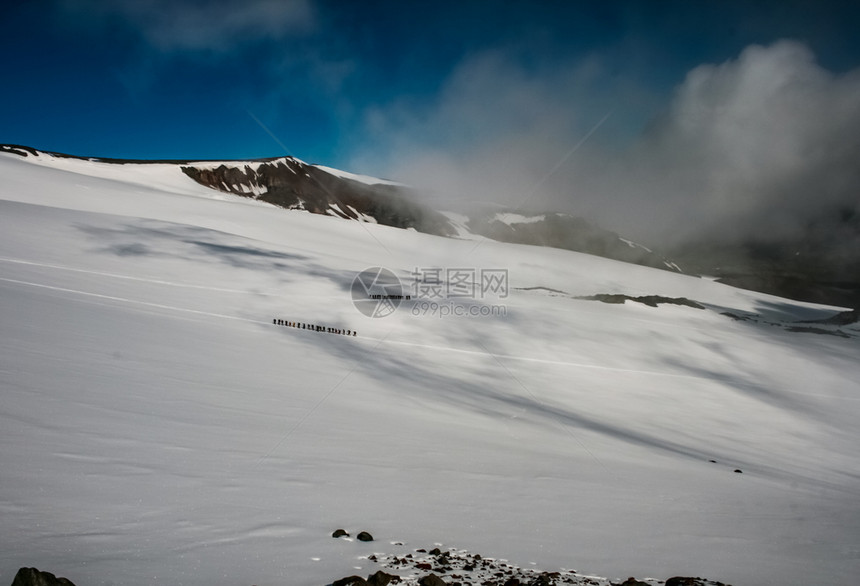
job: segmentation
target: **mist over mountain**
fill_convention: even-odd
[[[860,307],[860,216],[857,208],[844,207],[838,209],[822,210],[808,218],[805,226],[797,233],[779,238],[764,233],[759,236],[740,239],[727,239],[716,236],[691,239],[683,244],[672,247],[670,254],[690,271],[715,276],[722,282],[744,288],[771,293],[789,298],[854,308]]]
[[[0,151],[37,158],[41,155],[119,165],[135,163],[170,163],[191,179],[208,188],[273,204],[279,207],[406,229],[447,237],[483,237],[499,241],[565,249],[666,270],[716,277],[727,284],[795,299],[854,308],[860,306],[860,213],[849,205],[812,208],[801,230],[799,226],[787,232],[771,231],[764,225],[759,233],[742,237],[732,230],[704,232],[656,250],[579,216],[552,211],[528,210],[495,204],[446,202],[457,210],[433,209],[443,201],[426,197],[423,191],[399,183],[310,164],[292,157],[274,157],[250,161],[142,161],[90,158],[41,151],[18,145],[0,145]],[[664,243],[678,237],[665,235]]]
[[[783,240],[803,236],[809,219],[844,208],[857,209],[860,199],[860,69],[834,72],[821,65],[810,48],[800,41],[783,40],[764,45],[750,45],[732,59],[694,66],[674,88],[665,105],[631,136],[619,136],[626,115],[648,97],[615,85],[596,93],[605,72],[600,61],[579,64],[542,77],[533,77],[514,51],[497,51],[474,55],[452,74],[439,100],[427,107],[379,109],[375,117],[377,146],[356,159],[357,166],[426,190],[442,200],[479,200],[514,207],[551,209],[584,217],[636,240],[663,248],[701,237],[740,241],[750,238]],[[581,95],[585,104],[558,98]]]
[[[113,165],[166,163],[174,166],[197,183],[214,190],[269,203],[283,208],[407,229],[440,236],[457,237],[483,236],[494,240],[566,249],[657,268],[679,271],[677,266],[646,248],[578,217],[557,213],[535,213],[528,216],[506,211],[498,206],[471,206],[464,215],[436,210],[421,201],[421,192],[402,184],[307,163],[292,157],[277,157],[248,161],[139,161],[81,157],[57,153],[46,153],[21,145],[0,145],[0,151],[27,157],[47,156],[73,160],[99,162]]]
[[[795,39],[749,45],[732,59],[694,66],[675,87],[664,106],[634,136],[618,137],[625,118],[653,98],[611,79],[599,59],[573,64],[540,77],[532,76],[515,51],[493,51],[472,56],[451,76],[439,99],[426,108],[393,107],[375,112],[377,148],[356,160],[433,194],[447,206],[449,200],[483,200],[514,209],[552,210],[582,217],[677,260],[682,269],[705,274],[726,274],[726,267],[741,278],[733,282],[805,299],[856,305],[860,255],[855,218],[860,209],[860,69],[834,71],[822,65],[808,45]],[[558,96],[575,96],[582,101],[561,100]],[[814,283],[827,281],[823,290]]]
[[[561,248],[654,268],[682,272],[677,264],[643,245],[634,242],[578,216],[556,212],[526,212],[501,206],[472,206],[466,224],[471,232],[497,241]]]

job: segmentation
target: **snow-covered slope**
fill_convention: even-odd
[[[118,175],[93,165],[88,173],[0,153],[0,583],[9,583],[19,566],[37,566],[84,584],[324,584],[342,576],[374,572],[371,552],[394,554],[440,543],[548,570],[565,568],[617,578],[700,575],[736,584],[855,584],[860,562],[860,430],[860,368],[857,324],[837,330],[849,338],[790,331],[785,322],[828,317],[838,310],[745,291],[704,280],[567,251],[489,241],[459,240],[311,214],[287,213],[249,199],[214,192],[157,166]],[[356,273],[378,265],[392,270],[409,290],[414,275],[452,268],[452,293],[463,292],[455,275],[508,270],[508,288],[484,296],[431,298],[418,292],[386,318],[368,318],[354,307],[351,290]],[[605,303],[574,298],[604,293],[688,298],[707,307]],[[275,318],[357,331],[355,338],[273,325]],[[329,534],[338,527],[372,532],[375,542],[335,540]]]
[[[445,216],[420,203],[406,187],[390,181],[346,172],[318,165],[311,165],[293,157],[281,157],[243,161],[146,161],[88,158],[42,151],[18,145],[0,145],[0,153],[20,157],[34,164],[101,179],[117,179],[147,188],[156,188],[174,193],[235,200],[237,196],[289,209],[402,228],[409,228],[435,235],[454,235],[457,231]]]

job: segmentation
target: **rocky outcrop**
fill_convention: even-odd
[[[381,571],[365,579],[358,576],[352,576],[333,582],[331,586],[376,586],[379,579],[391,580],[383,585],[396,584],[403,586],[665,586],[727,586],[721,583],[697,578],[674,577],[665,582],[651,578],[639,579],[631,577],[621,583],[590,575],[581,575],[574,570],[542,571],[532,567],[524,568],[511,564],[507,560],[488,558],[459,549],[435,547],[429,550],[422,548],[391,554],[374,553],[365,558],[392,573],[379,577]]]
[[[181,166],[181,171],[197,182],[213,189],[270,203],[284,208],[305,210],[312,213],[372,222],[393,227],[414,229],[420,232],[443,236],[455,235],[455,228],[445,216],[417,202],[414,193],[406,187],[384,182],[371,184],[337,175],[290,157],[244,162],[226,163],[216,166],[209,164],[190,164]]]
[[[57,577],[52,573],[40,571],[35,568],[31,568],[21,567],[17,573],[12,583],[12,586],[75,586],[71,581],[63,577]]]
[[[727,586],[720,582],[716,582],[696,577],[672,577],[665,581],[665,586]]]
[[[0,145],[0,151],[24,157],[37,157],[43,155],[59,158],[115,164],[175,164],[186,175],[198,183],[215,190],[264,201],[288,209],[299,209],[314,213],[370,222],[442,236],[453,236],[458,232],[448,218],[418,201],[414,191],[404,186],[381,180],[377,183],[361,180],[356,176],[307,164],[292,157],[274,157],[243,161],[144,160],[83,157],[39,150],[20,145]]]
[[[576,299],[596,301],[611,304],[622,304],[628,301],[632,301],[644,304],[651,307],[657,307],[661,304],[666,304],[684,306],[700,309],[706,309],[700,304],[686,298],[673,298],[656,295],[639,296],[635,297],[623,294],[597,294],[589,296],[584,296],[576,297]]]
[[[387,586],[393,582],[396,583],[400,581],[399,577],[394,575],[388,574],[380,570],[373,574],[369,575],[367,579],[355,575],[343,578],[332,582],[331,586]]]

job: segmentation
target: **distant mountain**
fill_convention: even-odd
[[[769,237],[749,238],[739,241],[727,241],[715,236],[701,238],[674,248],[670,254],[690,272],[717,277],[719,281],[734,286],[798,300],[860,309],[860,204],[856,207],[842,207],[838,209],[822,210],[806,221],[800,232],[788,237],[778,238]]]
[[[666,250],[665,255],[573,215],[551,212],[522,211],[486,204],[459,212],[437,211],[424,203],[419,191],[399,183],[306,163],[293,157],[274,157],[243,161],[141,160],[81,157],[15,145],[0,145],[0,151],[24,157],[51,158],[118,165],[174,165],[178,179],[183,175],[206,188],[273,204],[279,207],[417,231],[447,237],[472,238],[479,236],[499,241],[559,248],[686,274],[715,276],[722,283],[798,300],[855,308],[860,307],[860,203],[835,209],[822,209],[807,221],[801,233],[779,239],[770,236],[736,241],[706,235]]]
[[[420,195],[416,190],[399,183],[306,163],[294,157],[278,157],[241,161],[143,160],[83,157],[44,151],[18,145],[0,145],[0,151],[27,157],[47,156],[120,165],[133,164],[171,164],[188,177],[207,188],[269,203],[283,208],[408,229],[440,236],[469,238],[477,235],[499,241],[560,248],[642,265],[680,272],[678,265],[644,247],[578,217],[560,213],[524,214],[498,207],[473,210],[464,215],[439,212],[422,203]]]
[[[417,202],[407,187],[390,182],[346,173],[320,166],[309,165],[291,156],[260,161],[222,163],[216,167],[192,163],[181,166],[181,171],[199,183],[210,188],[260,200],[288,209],[306,210],[313,213],[375,223],[443,236],[451,236],[456,232],[445,216]]]
[[[0,152],[14,153],[24,157],[45,154],[58,157],[115,164],[174,164],[183,173],[198,183],[215,190],[267,202],[280,207],[369,222],[444,236],[453,236],[457,232],[445,216],[415,201],[407,187],[388,181],[344,172],[316,165],[311,165],[292,157],[279,157],[240,161],[142,160],[79,157],[60,153],[47,152],[17,145],[0,145]]]
[[[467,227],[472,232],[498,241],[553,247],[591,254],[616,260],[677,272],[682,272],[678,265],[645,246],[624,238],[616,233],[599,227],[580,217],[562,213],[523,213],[502,208],[471,212],[468,216]]]

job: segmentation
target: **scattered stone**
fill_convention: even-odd
[[[645,582],[643,582],[638,580],[633,577],[630,577],[619,586],[651,586]]]
[[[814,327],[802,326],[793,326],[785,328],[787,331],[795,333],[810,333],[824,335],[830,335],[845,338],[850,338],[850,335],[838,329],[834,330],[827,330]]]
[[[435,547],[429,551],[417,548],[410,553],[397,554],[391,553],[375,553],[365,558],[384,570],[368,576],[366,580],[354,576],[337,581],[333,586],[531,586],[662,586],[664,582],[650,578],[641,580],[632,577],[621,583],[593,576],[579,576],[576,571],[568,569],[554,572],[542,571],[532,568],[522,568],[501,559],[483,558],[479,555],[453,548]],[[665,586],[727,586],[720,583],[696,578],[676,577],[674,582],[668,582]],[[385,574],[389,569],[399,575]]]
[[[392,581],[397,582],[399,581],[399,577],[386,573],[380,570],[373,574],[369,576],[366,582],[368,586],[388,586]]]
[[[635,297],[623,294],[596,294],[589,296],[581,296],[574,299],[599,301],[604,303],[613,304],[622,304],[629,300],[647,305],[651,307],[657,307],[661,304],[670,304],[690,307],[703,310],[706,308],[698,303],[683,297],[679,298],[673,298],[656,295],[650,295]]]
[[[533,581],[531,582],[530,586],[552,586],[556,583],[556,579],[561,575],[556,572],[543,572]]]
[[[365,531],[363,531],[358,534],[356,538],[360,541],[366,542],[370,542],[374,540],[371,534]]]
[[[332,537],[335,538],[345,537],[349,537],[349,533],[347,532],[343,529],[337,529],[332,533]]]
[[[697,577],[674,577],[669,579],[665,582],[665,586],[729,586],[719,582],[717,582]]]
[[[726,316],[736,321],[757,321],[752,318],[748,316],[742,316],[729,312],[721,312],[720,315]]]
[[[419,586],[447,586],[445,582],[440,578],[434,574],[430,573],[422,578],[418,582]]]
[[[54,574],[47,572],[42,572],[35,568],[29,568],[21,567],[17,573],[12,583],[12,586],[75,586],[70,580],[62,577],[57,578]]]
[[[354,575],[337,580],[333,582],[331,586],[367,586],[368,582],[363,578]]]

